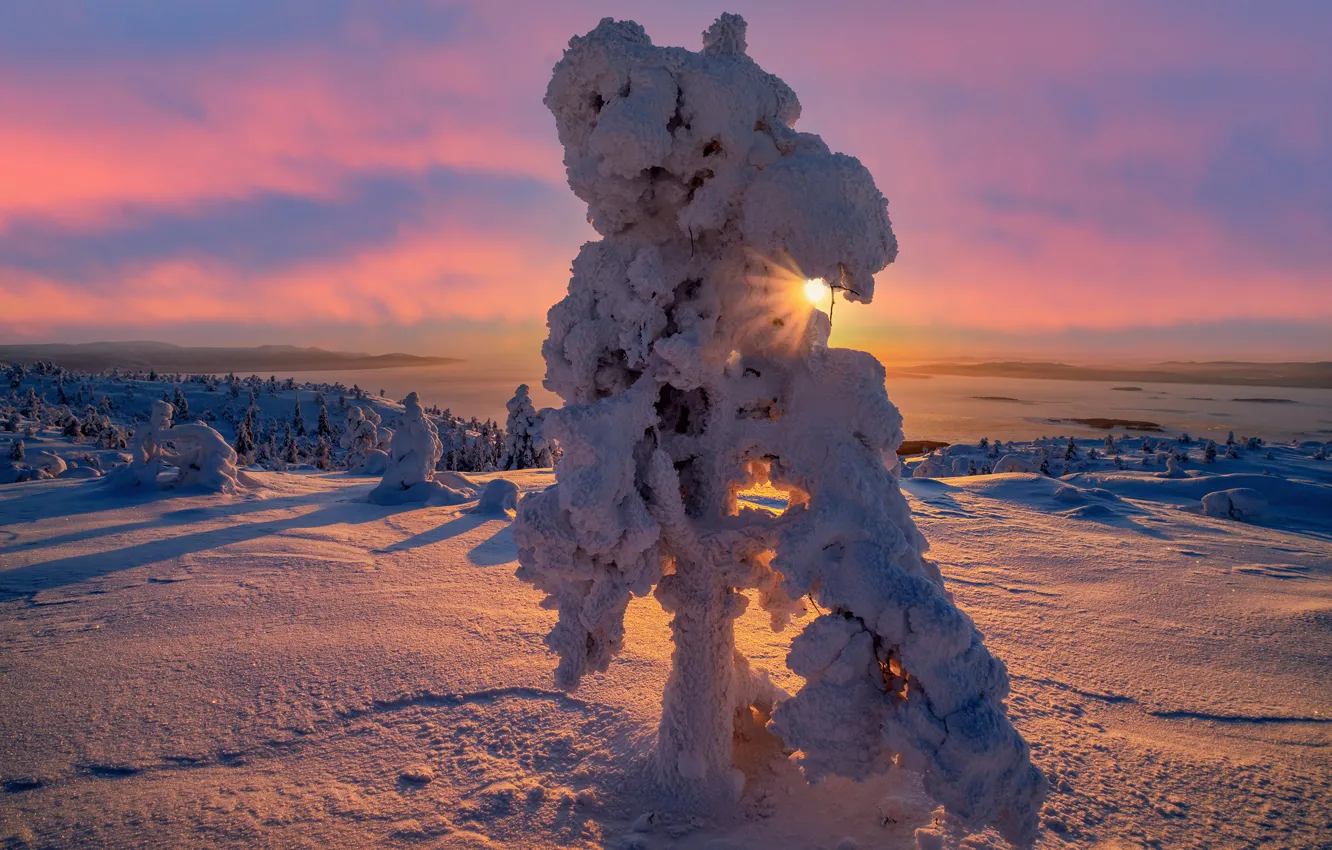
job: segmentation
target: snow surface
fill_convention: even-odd
[[[513,576],[517,554],[507,522],[458,507],[382,507],[364,500],[374,483],[345,474],[257,473],[260,486],[237,494],[112,494],[95,481],[45,480],[0,487],[0,840],[8,846],[185,847],[832,848],[849,837],[861,848],[915,848],[936,839],[946,848],[1003,847],[993,832],[965,836],[903,771],[858,784],[834,778],[808,787],[790,762],[771,761],[773,739],[756,726],[741,729],[736,752],[747,782],[730,820],[699,822],[653,813],[642,779],[671,655],[667,616],[653,600],[634,600],[626,617],[637,639],[572,697],[549,687],[555,663],[540,641],[556,617],[538,606],[540,594]],[[1332,764],[1332,699],[1324,674],[1332,663],[1332,472],[1292,452],[1268,463],[1273,474],[1208,470],[1186,480],[1160,479],[1143,470],[1072,473],[1062,479],[1020,474],[903,481],[911,508],[958,602],[1010,664],[1010,713],[1051,782],[1038,847],[1324,847],[1332,819],[1325,791]],[[783,663],[792,630],[774,634],[756,609],[737,620],[736,641],[753,665],[790,692],[802,683]],[[1263,482],[1280,512],[1250,524],[1184,509],[1235,481]],[[503,473],[528,493],[550,484],[550,471]],[[756,509],[785,500],[785,493],[761,489],[741,496]],[[1081,493],[1081,505],[1054,496],[1062,487]]]

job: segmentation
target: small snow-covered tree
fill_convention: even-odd
[[[331,450],[327,435],[320,434],[317,438],[314,454],[314,463],[316,467],[321,470],[328,470],[331,466]]]
[[[555,485],[522,499],[514,529],[522,578],[540,589],[559,618],[546,643],[560,655],[557,683],[571,689],[589,672],[604,671],[625,643],[624,617],[631,596],[652,592],[670,614],[674,648],[654,754],[656,776],[672,805],[723,807],[735,801],[734,716],[751,705],[771,706],[771,727],[800,758],[806,776],[868,777],[899,762],[923,774],[926,790],[969,824],[992,823],[1013,842],[1032,840],[1045,782],[1004,711],[1007,673],[948,594],[892,471],[883,462],[902,443],[901,416],[885,395],[885,369],[867,353],[827,347],[831,321],[802,295],[808,278],[822,278],[849,301],[871,301],[875,274],[895,258],[897,247],[882,194],[856,158],[832,153],[819,137],[791,129],[800,112],[795,93],[745,55],[745,22],[724,14],[705,34],[702,53],[654,46],[638,24],[605,19],[587,36],[573,38],[544,99],[555,117],[570,184],[602,238],[584,245],[574,264],[567,297],[549,312],[545,385],[566,402],[544,419],[543,430],[564,448]],[[805,682],[795,695],[781,699],[736,651],[733,622],[747,606],[746,589],[781,628],[812,597],[822,610],[793,641],[787,663]],[[779,515],[741,504],[738,493],[765,480],[789,496]]]
[[[1080,455],[1074,438],[1071,435],[1068,439],[1065,451],[1063,457],[1065,461],[1070,461],[1075,459]]]
[[[1225,443],[1226,446],[1232,446],[1236,444],[1235,434],[1233,430],[1229,431]]]
[[[469,495],[435,480],[435,469],[442,452],[442,446],[436,425],[424,412],[416,392],[411,392],[404,400],[404,409],[391,441],[389,451],[389,464],[380,483],[369,495],[370,501],[381,504],[397,504],[433,500],[453,504],[466,500]]]
[[[1114,439],[1113,434],[1107,434],[1104,441],[1105,454],[1112,455],[1118,453],[1118,447]]]
[[[1206,464],[1215,462],[1217,455],[1217,445],[1214,440],[1208,439],[1205,445],[1203,455],[1203,460]]]
[[[25,442],[21,439],[14,439],[11,444],[11,448],[9,454],[9,458],[14,461],[22,461],[25,456]]]
[[[175,410],[175,417],[177,421],[184,422],[190,421],[190,409],[187,400],[181,387],[176,386],[172,403]]]
[[[539,419],[535,408],[530,398],[528,385],[522,384],[517,387],[514,397],[507,403],[508,414],[502,455],[499,465],[504,470],[517,470],[535,467],[544,447],[539,431]]]
[[[255,449],[255,437],[253,431],[253,408],[250,408],[236,425],[236,437],[234,447],[235,452],[244,462]]]
[[[295,399],[293,416],[291,426],[293,431],[296,436],[306,436],[306,427],[300,404],[299,394]]]
[[[327,438],[331,437],[332,433],[328,417],[328,413],[325,403],[321,401],[319,405],[316,435],[320,437]]]

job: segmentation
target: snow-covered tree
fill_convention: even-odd
[[[1217,445],[1213,439],[1207,439],[1204,449],[1203,457],[1204,463],[1211,463],[1215,462],[1217,455]]]
[[[328,470],[331,466],[331,449],[327,435],[320,434],[317,438],[314,453],[314,465],[321,470]]]
[[[705,33],[702,53],[654,47],[638,24],[605,20],[587,36],[575,38],[555,70],[545,101],[555,116],[570,181],[602,239],[584,245],[574,264],[568,296],[549,312],[545,385],[565,400],[542,424],[564,450],[555,485],[521,500],[514,532],[523,578],[541,589],[560,617],[546,643],[561,656],[556,681],[572,689],[586,672],[603,671],[624,645],[624,612],[631,596],[652,592],[672,617],[674,650],[654,755],[658,778],[671,805],[726,807],[738,793],[732,746],[735,711],[750,705],[773,705],[771,727],[800,758],[806,776],[866,777],[899,762],[923,774],[926,790],[969,824],[991,823],[1015,843],[1032,840],[1045,783],[1004,711],[1008,675],[949,595],[885,458],[902,441],[901,416],[885,395],[883,367],[867,353],[827,348],[830,320],[803,297],[806,279],[823,278],[849,301],[871,301],[875,274],[895,258],[897,247],[882,195],[861,163],[792,128],[800,109],[793,91],[745,56],[745,24],[725,14]],[[805,682],[796,694],[781,699],[736,651],[733,623],[747,605],[746,588],[780,628],[812,597],[823,611],[794,639],[787,663]],[[788,494],[788,507],[778,515],[740,505],[737,493],[764,480]]]
[[[1232,446],[1236,444],[1235,434],[1233,430],[1229,431],[1225,443],[1226,446]]]
[[[25,442],[21,439],[14,439],[11,444],[11,448],[9,454],[9,458],[14,461],[22,461],[25,456]]]
[[[295,399],[293,416],[291,424],[293,432],[297,436],[306,436],[306,427],[300,404],[299,394]]]
[[[1104,447],[1106,455],[1115,455],[1118,451],[1118,447],[1114,439],[1113,434],[1107,434],[1104,441]]]
[[[190,411],[188,403],[183,391],[178,385],[174,392],[174,396],[172,402],[175,413],[175,417],[178,421],[185,422],[190,421]]]
[[[404,401],[404,410],[392,438],[389,453],[390,464],[380,483],[370,494],[370,501],[382,504],[396,504],[432,500],[455,504],[465,500],[469,496],[434,479],[434,474],[442,449],[436,426],[425,414],[416,392],[410,392]]]
[[[325,403],[320,401],[318,411],[317,428],[316,432],[317,436],[327,438],[331,437],[332,432],[328,418],[328,413]]]
[[[544,444],[540,437],[539,419],[535,408],[530,398],[528,385],[524,384],[518,386],[513,397],[507,404],[508,414],[502,456],[499,463],[500,468],[506,470],[526,469],[538,466],[540,457],[544,449]]]
[[[1071,435],[1068,439],[1063,457],[1065,461],[1070,461],[1075,459],[1080,455],[1074,438]]]

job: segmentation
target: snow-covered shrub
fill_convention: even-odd
[[[368,475],[383,475],[388,465],[388,455],[377,448],[378,442],[377,423],[366,416],[361,407],[353,405],[347,408],[346,417],[346,426],[339,440],[340,447],[347,450],[346,465],[350,472]]]
[[[1013,453],[1009,453],[1004,455],[996,462],[993,468],[994,473],[998,474],[1003,473],[1026,472],[1031,472],[1035,471],[1030,463],[1023,459],[1020,455]]]
[[[1165,455],[1166,471],[1156,474],[1160,477],[1167,478],[1187,478],[1188,474],[1184,469],[1177,457],[1177,455]]]
[[[545,384],[566,402],[546,417],[543,430],[564,448],[555,485],[521,500],[515,530],[521,577],[541,589],[560,617],[546,643],[560,655],[557,682],[572,689],[586,673],[605,670],[623,646],[625,610],[631,596],[653,592],[672,617],[674,652],[654,757],[665,799],[678,806],[727,808],[739,790],[731,751],[736,710],[779,697],[736,651],[733,623],[747,605],[746,588],[781,628],[809,594],[823,610],[794,641],[786,663],[806,681],[796,695],[776,701],[771,723],[812,780],[829,773],[858,778],[889,769],[896,760],[923,774],[926,789],[952,813],[972,824],[991,823],[1015,843],[1032,840],[1045,783],[1003,709],[1009,679],[968,618],[954,606],[883,454],[901,444],[901,416],[885,395],[883,366],[863,352],[827,348],[830,320],[802,296],[806,278],[823,278],[850,301],[870,301],[876,273],[897,255],[884,200],[862,164],[791,128],[800,111],[794,92],[745,56],[744,21],[725,14],[705,33],[703,52],[656,48],[638,24],[607,19],[587,36],[575,38],[555,70],[545,101],[555,116],[569,180],[603,239],[582,246],[566,297],[549,313]],[[766,480],[790,496],[781,515],[739,506],[737,493]]]
[[[67,470],[68,466],[62,458],[52,452],[40,451],[30,455],[27,460],[28,465],[37,475],[33,477],[46,478],[54,478],[59,476]]]
[[[113,470],[107,478],[110,486],[126,489],[145,487],[156,488],[158,476],[162,470],[165,459],[162,441],[165,431],[171,428],[172,407],[167,401],[155,400],[152,405],[149,421],[141,425],[135,430],[132,443],[129,448],[130,462]]]
[[[1203,496],[1201,500],[1203,510],[1208,516],[1230,518],[1240,520],[1253,520],[1262,518],[1267,512],[1267,500],[1260,492],[1247,488],[1235,488],[1209,493]]]
[[[518,486],[511,481],[496,478],[488,482],[483,490],[476,506],[472,508],[471,513],[499,516],[510,516],[512,511],[516,510],[518,501]]]
[[[9,454],[9,458],[14,461],[23,461],[25,456],[25,442],[21,439],[15,439],[11,441],[11,446]]]
[[[952,468],[943,456],[931,451],[913,468],[912,478],[940,478],[949,476],[952,472]]]
[[[389,465],[380,483],[369,495],[370,502],[392,505],[431,501],[447,504],[456,504],[468,500],[471,494],[461,492],[434,480],[435,465],[441,455],[442,447],[435,424],[425,414],[416,392],[410,392],[404,401],[404,411],[393,434],[389,452]]]
[[[1206,463],[1214,463],[1217,457],[1218,447],[1214,440],[1208,439],[1204,447],[1203,460]]]
[[[168,487],[197,489],[202,491],[235,493],[239,487],[253,485],[253,481],[239,471],[237,454],[219,432],[202,422],[177,425],[161,435],[162,439],[169,440],[176,450],[170,459],[178,468],[178,475],[167,483]]]

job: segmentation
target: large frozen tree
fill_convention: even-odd
[[[670,800],[697,807],[735,799],[744,779],[732,765],[735,712],[766,696],[735,647],[733,623],[753,599],[780,629],[812,599],[820,611],[794,640],[787,664],[806,681],[797,694],[776,700],[770,727],[802,755],[806,776],[867,777],[897,763],[923,773],[926,789],[955,815],[974,825],[990,823],[1015,844],[1032,840],[1045,783],[1004,711],[1009,682],[1003,664],[988,652],[971,620],[954,605],[885,459],[902,440],[901,417],[886,395],[882,365],[865,352],[827,348],[831,320],[805,298],[806,280],[822,279],[848,301],[869,302],[878,272],[898,253],[883,197],[858,159],[831,151],[818,136],[792,130],[801,108],[793,91],[746,56],[744,20],[725,14],[705,33],[702,52],[654,46],[638,23],[604,20],[586,36],[574,38],[555,70],[544,101],[555,117],[570,184],[602,239],[584,245],[574,263],[568,295],[549,312],[545,385],[566,402],[544,422],[544,434],[564,447],[555,485],[521,501],[515,531],[523,578],[542,590],[559,618],[546,643],[561,656],[556,679],[570,689],[588,672],[603,671],[624,643],[624,615],[630,596],[652,592],[673,618],[674,663],[664,696],[654,763]],[[765,480],[788,494],[788,506],[778,514],[743,506],[737,494]]]

